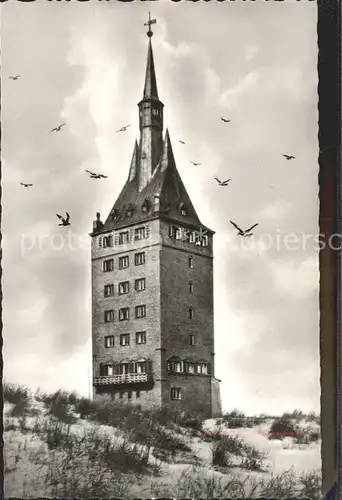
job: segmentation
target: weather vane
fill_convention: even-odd
[[[146,36],[151,37],[153,36],[153,32],[151,30],[151,25],[156,23],[156,19],[151,19],[151,15],[149,11],[149,19],[145,24],[144,22],[144,26],[148,26],[149,28],[149,29]]]

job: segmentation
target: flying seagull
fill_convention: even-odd
[[[253,225],[253,226],[246,230],[243,230],[232,221],[229,222],[238,230],[238,235],[245,237],[249,237],[252,236],[251,230],[258,226],[258,223]]]
[[[13,76],[10,76],[9,79],[15,80],[19,79],[21,75],[17,75]]]
[[[127,128],[131,126],[129,125],[121,127],[118,131],[117,129],[117,132],[122,132],[126,131]]]
[[[21,183],[19,184],[25,187],[29,187],[33,186],[33,184]]]
[[[201,165],[201,163],[197,163],[192,161],[189,161],[195,166]]]
[[[66,218],[65,218],[58,214],[56,214],[58,218],[62,221],[60,224],[57,225],[61,226],[66,226],[70,225],[69,219],[70,221],[70,216],[66,211]]]
[[[283,154],[283,158],[284,157],[288,160],[295,159],[295,157],[291,155]]]
[[[54,132],[54,131],[58,132],[61,131],[62,127],[66,125],[65,123],[63,124],[62,124],[56,127],[51,130],[50,131],[50,132]]]
[[[84,171],[90,174],[90,178],[98,179],[102,178],[106,178],[109,177],[102,174],[97,174],[88,170],[86,170]]]
[[[223,118],[224,117],[221,117],[221,121],[225,122],[226,123],[231,122],[231,120]]]
[[[218,182],[219,186],[227,186],[229,181],[232,179],[229,179],[225,181],[221,181],[217,178],[215,176],[215,180]]]
[[[180,140],[179,141],[180,143],[185,145],[186,143],[184,141]]]

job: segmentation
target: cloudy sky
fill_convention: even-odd
[[[160,99],[165,103],[164,126],[168,126],[178,168],[203,223],[215,230],[215,327],[217,375],[221,380],[223,406],[227,411],[236,407],[249,413],[266,412],[278,413],[290,409],[319,410],[319,365],[318,254],[312,238],[318,232],[317,93],[316,4],[309,2],[257,2],[188,3],[154,2],[152,14],[158,21],[154,28],[153,44]],[[11,1],[2,6],[3,233],[4,237],[3,273],[4,371],[6,380],[48,390],[71,388],[88,395],[91,353],[90,240],[88,236],[97,211],[106,217],[127,176],[135,138],[139,133],[137,104],[142,96],[148,42],[143,23],[148,19],[148,3],[123,4],[118,2],[37,2],[26,4]],[[244,246],[228,220],[236,221],[244,229],[259,221],[254,236]],[[56,213],[72,213],[72,241],[65,229],[57,227]],[[85,168],[109,174],[106,181],[91,181],[84,172]],[[233,178],[228,188],[217,187],[214,177]],[[50,129],[65,121],[68,125],[59,133],[49,133]],[[131,123],[126,133],[116,134],[116,129]],[[294,154],[296,160],[286,161],[282,153]],[[24,189],[19,182],[32,182],[35,187]],[[17,73],[22,77],[14,82],[8,77]],[[231,123],[223,124],[221,116],[231,119]],[[195,168],[189,160],[203,163]],[[290,243],[284,238],[293,233]]]

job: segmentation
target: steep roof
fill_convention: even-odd
[[[139,150],[137,142],[135,144],[130,168],[128,178],[123,188],[103,226],[94,231],[93,233],[107,231],[149,220],[152,218],[163,216],[174,221],[182,224],[196,227],[203,226],[192,203],[176,167],[169,134],[168,129],[166,131],[161,157],[149,183],[141,192],[138,191],[137,184],[137,171]],[[159,196],[159,210],[154,211],[154,197]],[[146,201],[150,209],[146,212],[142,211],[142,207]],[[188,214],[186,216],[181,215],[181,203]],[[127,210],[131,210],[131,214],[127,216]],[[115,220],[112,214],[115,214]]]
[[[157,83],[156,78],[154,62],[153,53],[152,49],[151,38],[149,38],[148,52],[146,70],[145,77],[144,94],[143,98],[146,99],[153,98],[158,99]]]

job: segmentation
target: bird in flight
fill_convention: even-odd
[[[25,187],[29,187],[33,186],[33,184],[21,183],[19,184]]]
[[[254,229],[257,225],[258,227],[258,223],[253,225],[253,226],[246,230],[243,230],[232,221],[229,222],[238,230],[238,235],[245,237],[248,237],[252,236],[253,233],[251,233],[252,229]]]
[[[61,131],[62,127],[66,125],[65,123],[63,124],[62,124],[56,127],[51,130],[49,131],[51,132],[55,132],[53,131],[57,132]]]
[[[288,160],[295,159],[295,157],[291,155],[283,154],[283,158],[284,157]]]
[[[16,80],[18,80],[19,79],[21,75],[16,75],[14,76],[10,76],[9,79]]]
[[[221,117],[221,121],[225,122],[226,123],[231,122],[231,120],[223,118],[224,117]]]
[[[189,161],[195,166],[201,165],[201,163],[197,163],[192,161]]]
[[[57,225],[62,226],[69,226],[70,224],[70,216],[66,211],[66,218],[65,218],[58,214],[56,214],[57,216],[62,222]]]
[[[185,145],[186,143],[184,141],[180,140],[179,141],[180,143]]]
[[[117,129],[117,132],[122,132],[126,131],[127,128],[131,126],[129,125],[121,127],[118,131]]]
[[[97,174],[88,170],[86,170],[84,171],[90,174],[90,178],[98,179],[102,178],[106,178],[109,177],[102,174]]]
[[[218,182],[219,186],[227,186],[229,181],[232,179],[229,179],[225,181],[221,181],[217,178],[215,176],[215,180]]]

